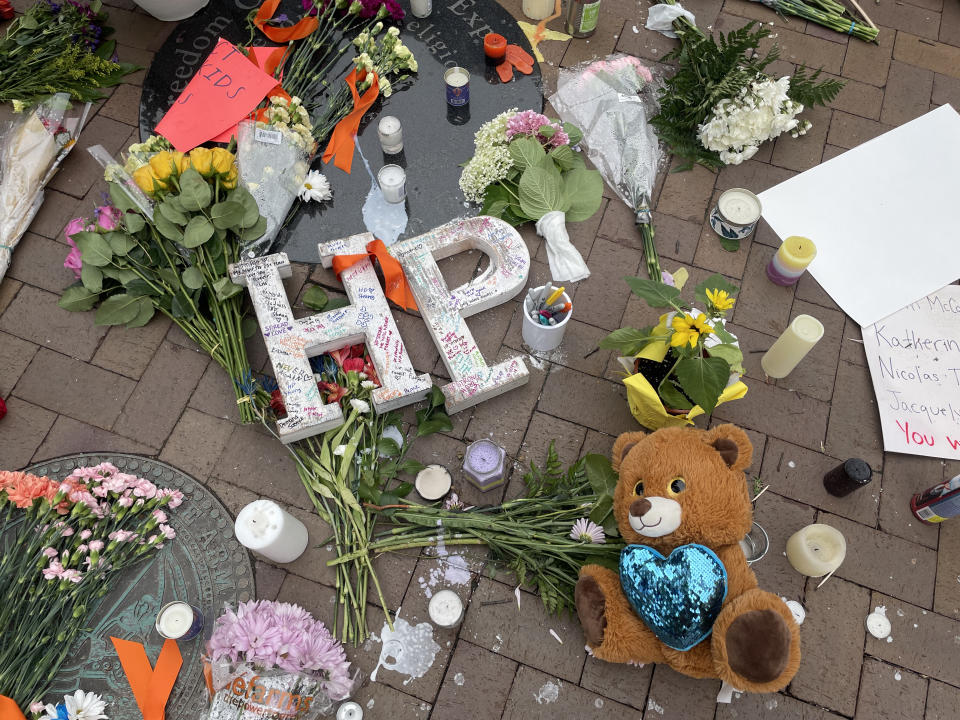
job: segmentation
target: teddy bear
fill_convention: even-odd
[[[705,430],[684,427],[664,428],[651,433],[629,432],[619,436],[612,449],[612,466],[620,474],[614,495],[614,513],[621,536],[628,545],[621,553],[619,572],[597,565],[585,565],[575,588],[575,604],[587,642],[587,651],[605,661],[637,664],[666,663],[676,671],[695,678],[719,678],[737,690],[760,693],[779,691],[791,681],[800,664],[800,633],[791,611],[777,595],[761,590],[738,542],[752,529],[752,506],[744,473],[752,458],[752,446],[744,430],[728,424]]]

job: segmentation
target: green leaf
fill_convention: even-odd
[[[348,298],[340,296],[330,299],[324,309],[325,311],[329,311],[349,306],[350,302]]]
[[[197,211],[206,208],[211,203],[212,195],[210,186],[195,169],[189,168],[180,175],[180,202],[187,211]]]
[[[194,317],[195,313],[193,308],[187,298],[183,295],[182,291],[178,291],[173,296],[171,306],[171,314],[178,319],[189,319]]]
[[[194,290],[202,288],[204,284],[204,280],[203,275],[200,269],[194,266],[190,266],[185,269],[181,276],[182,284],[189,289]]]
[[[390,438],[381,438],[377,444],[377,451],[381,456],[390,457],[395,457],[399,455],[401,450],[396,441]]]
[[[137,316],[126,324],[126,328],[130,329],[144,326],[148,323],[155,313],[155,308],[153,303],[148,297],[139,297],[138,302],[139,303]]]
[[[108,182],[108,189],[112,205],[125,212],[129,211],[138,212],[139,208],[122,186],[115,182]]]
[[[66,289],[58,302],[58,306],[68,311],[77,312],[90,310],[96,303],[99,298],[97,294],[92,292],[82,285],[75,285]]]
[[[724,343],[715,345],[705,349],[711,357],[718,357],[724,359],[734,371],[742,372],[742,367],[743,355],[741,350],[737,345]]]
[[[214,287],[217,299],[222,302],[243,292],[243,287],[235,284],[228,277],[224,277],[214,282]]]
[[[522,171],[532,166],[536,166],[540,160],[546,156],[546,152],[538,141],[528,137],[520,137],[513,140],[508,147],[509,152],[515,167]]]
[[[498,183],[487,187],[479,214],[500,218],[511,202],[512,198],[509,191],[502,184]]]
[[[183,231],[175,224],[162,215],[162,213],[154,212],[153,224],[161,235],[166,238],[175,242],[182,242],[183,238]]]
[[[646,301],[651,308],[658,308],[675,307],[679,302],[680,291],[676,288],[657,281],[638,277],[626,277],[625,280],[633,293]]]
[[[650,341],[650,329],[639,330],[632,328],[620,328],[602,339],[597,345],[602,349],[612,349],[618,351],[620,355],[629,357],[636,356]]]
[[[549,156],[554,163],[563,171],[571,170],[577,166],[576,159],[578,156],[569,145],[564,145],[553,149],[549,152]]]
[[[537,134],[542,136],[546,138],[551,138],[555,134],[556,130],[551,124],[546,124],[542,125],[538,128]]]
[[[579,127],[569,122],[563,122],[562,126],[569,138],[569,146],[577,146],[581,141],[583,137],[583,134]]]
[[[135,319],[139,315],[141,298],[135,297],[124,293],[108,297],[98,308],[95,315],[95,325],[116,325],[125,324]]]
[[[730,252],[738,252],[740,248],[740,238],[730,238],[721,236],[719,237],[720,243],[724,250]]]
[[[72,236],[74,241],[81,252],[82,256],[82,260],[84,264],[90,264],[97,267],[102,267],[111,264],[113,254],[109,244],[103,236],[96,233],[83,231],[76,233]]]
[[[441,388],[437,385],[433,385],[428,398],[429,402],[429,406],[431,410],[436,408],[445,406],[445,396]]]
[[[240,203],[229,201],[225,201],[214,204],[210,211],[210,216],[214,226],[219,229],[230,229],[240,224],[244,216],[244,208]]]
[[[399,472],[404,472],[412,474],[418,473],[426,467],[423,463],[412,459],[406,459],[398,464],[397,468]]]
[[[594,170],[576,169],[565,174],[563,178],[563,192],[568,201],[569,206],[566,212],[566,222],[578,222],[586,220],[596,213],[602,203],[603,181],[599,172]]]
[[[447,432],[452,431],[453,427],[452,422],[447,414],[438,412],[434,414],[427,420],[418,424],[417,429],[417,437],[422,437],[439,432]]]
[[[195,248],[200,246],[207,242],[214,234],[214,226],[207,218],[202,215],[196,215],[190,219],[184,231],[183,235],[182,244],[188,248]]]
[[[589,514],[589,520],[601,526],[603,526],[608,517],[612,513],[613,507],[613,498],[609,495],[603,495],[592,508]]]
[[[318,311],[323,311],[329,302],[329,298],[321,286],[314,285],[307,289],[302,298],[303,305],[311,309]]]
[[[413,483],[406,482],[402,482],[397,485],[391,492],[395,495],[401,498],[405,498],[413,491],[414,487]]]
[[[105,238],[109,244],[112,250],[114,255],[122,257],[126,256],[133,248],[137,246],[136,240],[130,235],[123,232],[113,231],[105,234]]]
[[[726,291],[730,297],[734,297],[738,293],[739,288],[728,281],[721,274],[715,273],[700,283],[695,287],[694,296],[705,307],[710,304],[706,294],[706,290],[715,290]]]
[[[535,167],[528,167],[520,178],[518,195],[523,213],[532,219],[538,219],[550,211],[559,209],[563,206],[564,202],[559,173],[551,173],[543,168]]]
[[[258,334],[259,330],[259,325],[256,319],[248,316],[243,318],[241,325],[242,335],[244,339],[248,339]]]
[[[103,277],[102,271],[94,265],[87,264],[83,264],[81,271],[81,281],[84,287],[92,293],[99,293],[102,291]]]
[[[156,292],[146,280],[137,277],[123,284],[128,294],[132,296],[149,296],[156,295]]]
[[[691,402],[679,391],[670,378],[666,378],[660,385],[658,389],[658,395],[665,406],[673,409],[684,410],[690,410],[693,406]]]
[[[244,213],[240,224],[245,228],[251,227],[257,222],[260,217],[259,209],[255,199],[243,186],[239,186],[227,196],[227,200],[238,203],[243,207]]]
[[[737,338],[726,330],[722,323],[716,323],[714,330],[715,333],[722,342],[726,344],[733,344],[737,342]]]
[[[126,212],[123,219],[123,224],[129,233],[137,233],[145,227],[145,222],[143,217],[137,212]]]
[[[613,496],[618,482],[618,473],[613,470],[611,462],[605,455],[590,453],[585,456],[585,463],[584,467],[587,478],[596,494]]]
[[[711,414],[716,406],[720,395],[725,388],[730,376],[730,366],[726,361],[718,357],[703,358],[696,356],[682,359],[678,362],[674,372],[679,382],[684,391],[692,400],[698,404],[707,415]]]
[[[263,235],[266,230],[267,224],[266,218],[261,216],[254,225],[244,230],[240,235],[240,240],[244,243],[248,243],[258,239]]]
[[[183,212],[178,209],[173,201],[173,196],[158,205],[158,209],[161,215],[171,222],[181,226],[186,225],[189,219]]]

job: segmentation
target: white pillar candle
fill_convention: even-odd
[[[824,332],[823,325],[814,317],[807,315],[798,315],[764,355],[761,360],[761,366],[767,375],[774,378],[782,378],[789,374],[823,336]]]
[[[405,174],[404,169],[397,165],[391,164],[383,166],[378,174],[378,183],[386,201],[392,203],[399,203],[404,201],[405,195]]]
[[[718,207],[724,218],[738,225],[747,225],[759,220],[762,208],[759,198],[753,193],[741,188],[733,188],[722,193],[718,200]]]
[[[823,524],[813,524],[803,528],[792,535],[787,542],[786,550],[788,560],[793,568],[805,576],[820,577],[836,570],[845,559],[846,545],[843,535],[833,527]]]
[[[432,464],[420,471],[415,478],[415,488],[424,500],[434,501],[440,499],[450,491],[452,480],[449,472],[442,465]]]
[[[157,616],[155,623],[156,630],[163,638],[189,640],[196,636],[202,628],[202,615],[198,617],[192,606],[185,602],[175,601],[163,606]],[[196,621],[197,626],[193,627]]]
[[[453,627],[459,624],[463,615],[463,603],[457,594],[450,590],[441,590],[433,595],[428,606],[428,613],[432,621],[438,626],[448,628]]]
[[[249,504],[240,511],[235,522],[235,533],[239,542],[249,549],[276,563],[289,563],[302,555],[306,548],[308,540],[308,533],[304,524],[273,501],[267,500],[259,500]]]
[[[411,11],[414,16],[418,18],[424,18],[429,16],[432,11],[432,0],[411,0]]]
[[[527,17],[533,20],[542,20],[553,14],[555,7],[555,0],[523,0],[522,5],[522,11]]]
[[[387,154],[396,154],[401,152],[403,148],[402,127],[399,119],[393,116],[385,116],[378,122],[378,136],[383,152]]]

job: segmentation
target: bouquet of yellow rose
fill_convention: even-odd
[[[91,154],[105,166],[111,200],[119,221],[107,229],[96,223],[70,237],[80,252],[80,279],[63,293],[58,305],[69,311],[85,311],[96,307],[95,324],[142,327],[158,312],[168,316],[230,375],[234,382],[241,418],[246,423],[257,419],[249,403],[268,399],[265,393],[255,387],[244,343],[243,289],[229,280],[228,265],[239,260],[241,245],[262,236],[267,225],[250,193],[238,185],[238,172],[233,154],[223,148],[195,148],[188,155],[162,148],[163,142],[155,139],[131,148],[126,166],[114,161],[100,145],[90,149]],[[256,330],[254,322],[245,329]]]
[[[666,279],[672,284],[636,277],[625,278],[632,291],[652,308],[671,308],[670,312],[661,315],[656,326],[641,329],[623,328],[616,330],[601,341],[599,347],[618,350],[623,355],[620,359],[628,375],[625,379],[631,411],[640,423],[651,429],[692,423],[692,418],[704,413],[709,415],[718,404],[743,397],[748,389],[740,380],[743,356],[736,337],[725,329],[725,315],[734,305],[738,289],[716,273],[695,288],[695,298],[706,310],[702,311],[681,300],[682,283],[675,281],[682,273],[675,273]]]

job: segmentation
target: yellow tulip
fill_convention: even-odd
[[[204,177],[208,177],[213,174],[213,164],[212,166],[213,155],[210,149],[202,147],[197,147],[190,151],[189,158],[191,166]]]
[[[154,191],[154,177],[150,165],[144,165],[133,172],[133,178],[137,185],[148,195],[153,195]]]
[[[162,180],[166,179],[176,172],[177,167],[174,155],[169,151],[163,151],[154,155],[150,158],[149,163],[155,177]]]
[[[214,148],[212,151],[212,165],[215,172],[221,174],[229,173],[234,167],[234,155],[223,148]]]

